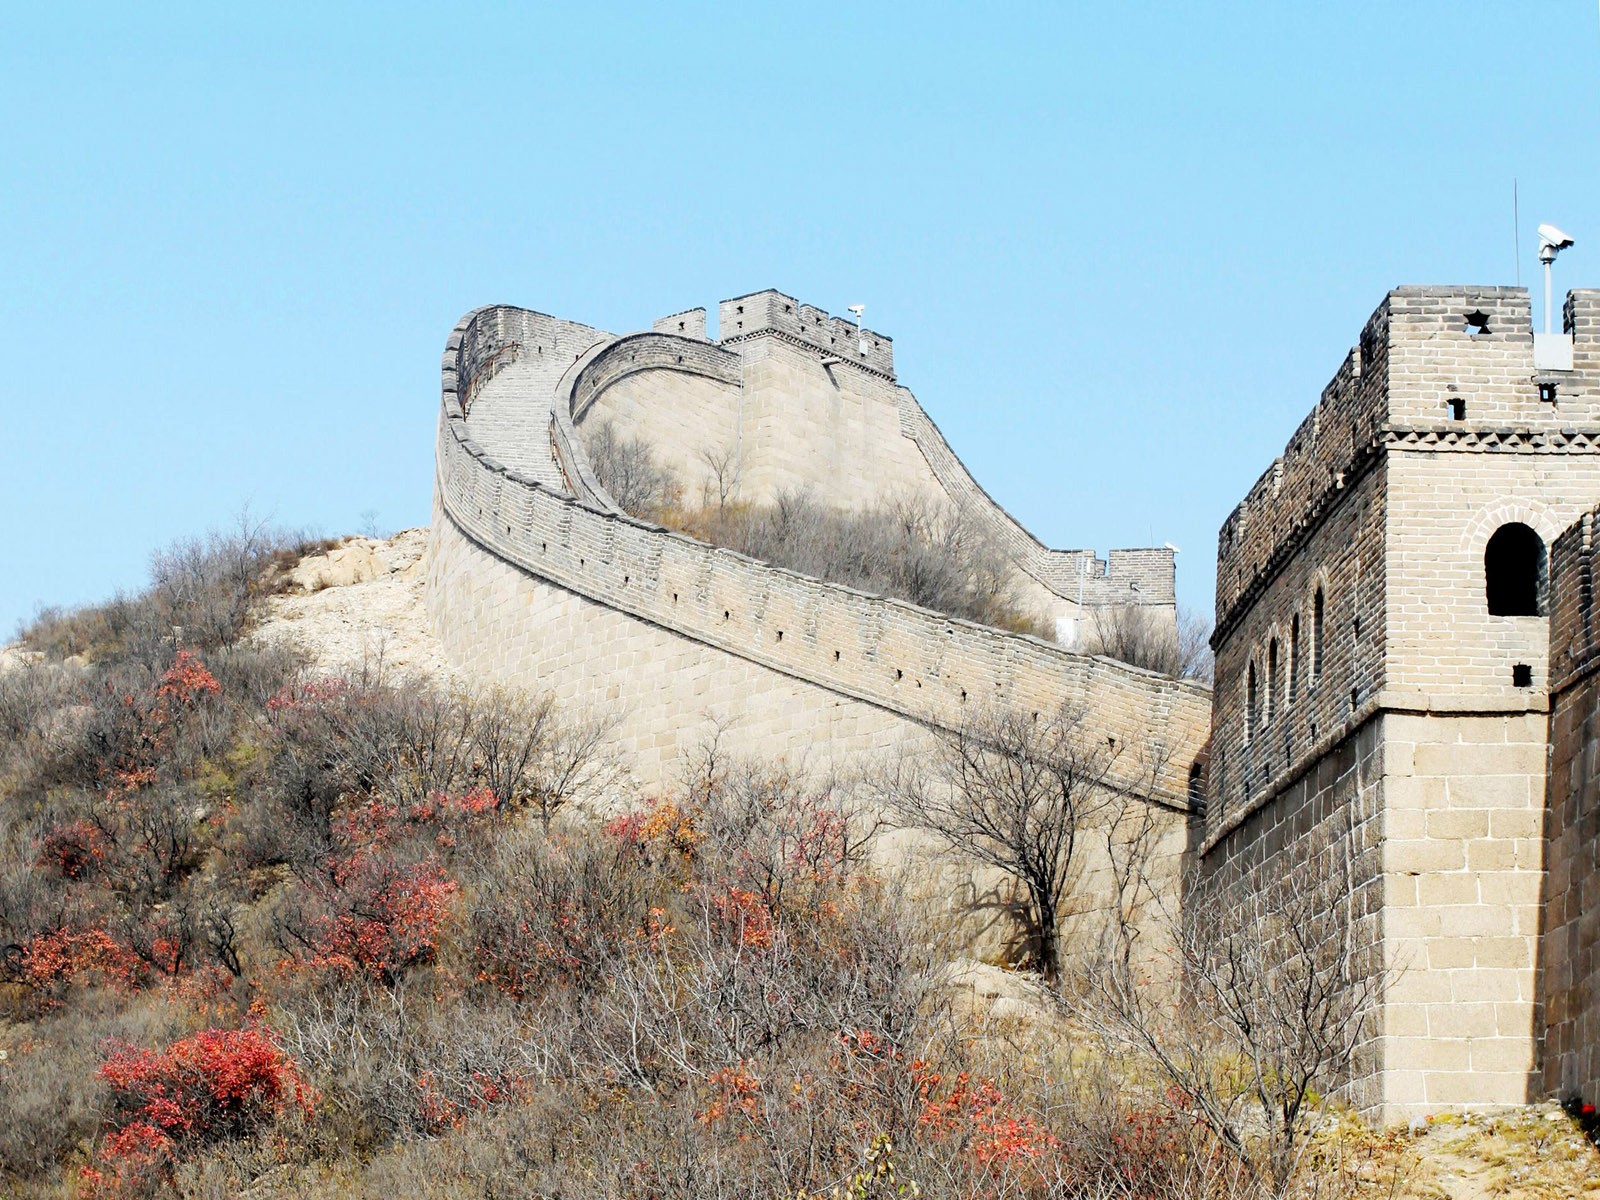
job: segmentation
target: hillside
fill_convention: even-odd
[[[1230,1152],[1185,1098],[1092,1034],[1036,977],[964,960],[950,929],[866,861],[861,811],[843,791],[774,762],[686,759],[678,788],[652,798],[613,794],[621,816],[600,824],[564,815],[571,795],[622,787],[597,756],[593,732],[537,696],[438,691],[405,672],[456,684],[421,614],[422,533],[350,540],[304,557],[251,539],[214,538],[166,556],[149,593],[37,624],[1,669],[0,915],[7,945],[0,1033],[0,1168],[15,1196],[583,1196],[816,1195],[1243,1197],[1264,1194],[1251,1157]],[[1291,1188],[1296,1195],[1559,1196],[1600,1187],[1599,1160],[1566,1115],[1539,1111],[1378,1135],[1331,1111],[1316,1117]]]

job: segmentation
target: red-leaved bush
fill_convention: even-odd
[[[60,993],[70,986],[99,986],[131,991],[144,981],[146,966],[133,951],[102,929],[78,930],[63,928],[33,936],[24,943],[20,953],[20,982],[36,991],[45,1007],[53,1007],[58,1001]]]
[[[194,652],[187,650],[179,650],[173,664],[164,674],[156,692],[157,700],[164,702],[169,713],[173,702],[185,706],[193,706],[201,696],[220,694],[220,684]]]
[[[169,1177],[178,1158],[200,1146],[251,1134],[282,1113],[312,1114],[315,1097],[303,1081],[296,1065],[263,1028],[207,1029],[157,1050],[115,1045],[98,1073],[112,1088],[113,1108],[110,1130],[102,1140],[95,1165],[84,1168],[80,1179],[91,1197],[114,1197]]]
[[[84,818],[57,824],[50,828],[42,839],[39,865],[62,879],[73,881],[83,880],[105,857],[107,850],[105,834],[92,822]]]
[[[432,961],[451,900],[460,887],[434,858],[403,866],[381,850],[362,851],[336,863],[326,898],[330,911],[313,921],[311,943],[302,957],[311,966],[346,974],[365,974],[391,985],[407,967]]]
[[[984,1168],[1004,1168],[1013,1171],[1039,1165],[1059,1148],[1059,1139],[1019,1109],[992,1080],[976,1078],[964,1071],[947,1080],[932,1064],[920,1059],[906,1059],[897,1048],[871,1030],[841,1031],[840,1044],[845,1055],[883,1076],[907,1081],[914,1085],[918,1099],[917,1130],[920,1141],[948,1144],[960,1149],[975,1163]]]

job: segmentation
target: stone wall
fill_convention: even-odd
[[[656,321],[656,332],[599,341],[565,371],[552,402],[556,449],[572,491],[600,508],[616,509],[586,469],[578,428],[608,420],[644,438],[685,484],[685,502],[693,504],[720,490],[707,454],[731,463],[737,498],[760,504],[780,493],[806,490],[837,507],[856,508],[907,495],[954,507],[1016,564],[1021,605],[1062,630],[1076,631],[1080,609],[1138,608],[1155,632],[1176,633],[1174,555],[1166,547],[1114,550],[1104,559],[1087,550],[1049,550],[1025,530],[973,480],[909,389],[895,383],[890,339],[771,290],[723,302],[721,344],[705,342],[697,310]]]
[[[1378,722],[1370,720],[1329,747],[1302,775],[1282,789],[1273,804],[1252,808],[1209,845],[1204,860],[1205,882],[1214,894],[1242,908],[1286,879],[1302,880],[1309,891],[1348,876],[1352,885],[1344,899],[1360,970],[1371,980],[1380,980],[1383,972],[1382,814],[1379,799],[1383,768]],[[1354,1072],[1346,1082],[1350,1101],[1367,1110],[1380,1111],[1384,1104],[1381,1031],[1374,1025],[1360,1051]]]
[[[1551,554],[1551,755],[1545,813],[1546,872],[1542,900],[1546,927],[1541,945],[1541,991],[1546,1029],[1542,1083],[1546,1093],[1593,1103],[1600,1097],[1600,646],[1594,602],[1595,515],[1587,513],[1557,540]]]
[[[1544,712],[1477,715],[1386,713],[1382,719],[1382,851],[1385,963],[1391,974],[1381,1014],[1386,1112],[1392,1119],[1474,1106],[1522,1103],[1535,1098],[1542,1026],[1537,999],[1544,775],[1548,730]]]
[[[480,312],[457,326],[446,355],[436,477],[438,550],[430,566],[428,600],[435,625],[454,658],[499,677],[540,678],[549,632],[527,595],[478,586],[489,560],[456,554],[447,539],[457,534],[504,565],[615,612],[642,630],[663,631],[739,661],[738,672],[756,668],[827,692],[830,704],[855,700],[892,712],[900,722],[958,721],[964,705],[998,703],[1041,712],[1064,706],[1089,713],[1093,734],[1121,748],[1122,784],[1176,809],[1188,807],[1188,769],[1204,741],[1209,705],[1206,687],[1068,651],[1052,643],[984,627],[767,566],[568,496],[496,461],[470,437],[457,392],[478,386],[455,352],[486,340],[472,327]],[[664,765],[704,724],[669,692],[653,687],[640,693],[665,709],[673,737],[651,728],[647,735]],[[632,662],[663,657],[651,631],[630,653]],[[753,737],[752,748],[788,752],[794,740]],[[1153,788],[1142,779],[1143,764],[1155,758],[1165,764]],[[575,643],[561,653],[584,656],[588,639],[568,630],[559,635]],[[582,668],[562,658],[548,685],[560,689],[559,672]],[[645,754],[637,767],[646,782],[659,782]],[[740,674],[726,697],[750,691],[749,679]],[[582,358],[566,375],[582,380]]]
[[[1600,497],[1600,330],[1596,292],[1574,292],[1567,302],[1568,327],[1576,332],[1575,370],[1551,375],[1535,370],[1527,293],[1501,288],[1402,288],[1385,298],[1311,415],[1225,524],[1219,540],[1217,666],[1205,840],[1206,870],[1248,881],[1227,863],[1255,862],[1258,870],[1289,874],[1309,869],[1300,835],[1273,841],[1284,820],[1366,826],[1374,812],[1382,839],[1377,855],[1363,842],[1357,892],[1380,897],[1378,963],[1387,982],[1369,1063],[1354,1089],[1390,1117],[1461,1106],[1519,1103],[1538,1090],[1543,1027],[1537,992],[1550,670],[1548,616],[1494,616],[1486,599],[1485,547],[1496,529],[1513,522],[1530,526],[1546,544]],[[1308,806],[1305,791],[1348,759],[1353,737],[1361,783]]]
[[[863,773],[901,761],[932,763],[939,751],[928,724],[905,709],[833,690],[644,620],[522,569],[478,544],[438,504],[434,512],[427,593],[446,651],[470,679],[547,690],[570,712],[590,714],[617,722],[609,744],[627,770],[619,795],[626,800],[664,794],[684,781],[683,772],[714,735],[722,753],[777,763],[849,786]],[[916,875],[929,900],[960,912],[970,952],[1003,959],[1021,953],[1011,887],[993,873],[935,858],[933,843],[914,836],[891,836],[880,843],[880,858],[896,866],[919,863]],[[1063,907],[1061,935],[1065,944],[1092,937],[1114,894],[1105,837],[1096,829],[1079,838],[1075,884]],[[1154,823],[1152,875],[1174,888],[1188,849],[1188,810],[1165,796],[1150,801],[1132,800]],[[1195,754],[1199,727],[1190,729],[1178,754]],[[1139,773],[1129,750],[1124,783]],[[1147,940],[1161,936],[1159,925],[1149,928]]]
[[[657,794],[675,783],[683,764],[717,729],[728,753],[773,759],[842,778],[899,756],[929,762],[935,730],[993,703],[1040,714],[1062,708],[1081,713],[1084,735],[1114,752],[1108,785],[1123,805],[1150,815],[1158,830],[1157,873],[1175,881],[1188,844],[1189,770],[1201,753],[1209,719],[1208,690],[1197,682],[1178,680],[774,568],[656,527],[583,497],[593,487],[571,420],[551,422],[548,452],[559,484],[501,462],[475,441],[460,396],[495,397],[494,385],[468,367],[501,374],[529,361],[527,348],[498,352],[477,322],[523,334],[544,332],[540,324],[485,311],[470,317],[454,332],[446,355],[426,596],[432,623],[450,657],[472,678],[549,691],[570,708],[614,719],[613,745],[639,794]],[[665,357],[673,369],[687,338],[650,334],[590,343],[561,371],[558,393],[586,396],[591,408],[617,389],[641,405]],[[992,953],[1012,930],[1010,897],[969,871],[935,875],[940,893],[994,922],[978,939]],[[1085,838],[1071,921],[1094,921],[1113,893],[1103,839]],[[724,386],[725,350],[698,342],[692,372],[707,387]],[[567,349],[584,339],[582,329],[563,332]]]
[[[1370,719],[1385,678],[1384,621],[1385,576],[1382,514],[1389,480],[1384,463],[1375,457],[1339,491],[1340,503],[1325,511],[1296,554],[1286,559],[1275,577],[1216,644],[1213,729],[1206,821],[1208,845],[1286,787]]]

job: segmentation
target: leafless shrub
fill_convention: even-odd
[[[714,746],[704,747],[690,772],[692,802],[697,804],[697,827],[706,840],[700,849],[744,885],[759,893],[768,907],[776,912],[795,902],[813,902],[863,870],[871,841],[885,825],[884,818],[869,810],[852,790],[833,778],[814,778],[791,764],[722,758]],[[802,886],[810,892],[799,895]]]
[[[43,842],[36,821],[24,819],[9,811],[0,816],[0,946],[4,947],[5,974],[13,974],[16,957],[29,937],[43,929],[60,925],[67,900],[38,867],[43,857]]]
[[[43,736],[47,730],[47,718],[72,695],[73,683],[66,670],[52,664],[36,661],[29,661],[0,668],[0,745],[10,750],[31,739]]]
[[[1169,627],[1161,610],[1142,606],[1118,605],[1091,609],[1087,647],[1090,651],[1147,669],[1174,676],[1210,680],[1212,671],[1212,659],[1209,643],[1211,624],[1199,614],[1180,608],[1177,613],[1175,627]]]
[[[1347,1079],[1366,1036],[1383,981],[1382,969],[1356,941],[1350,832],[1330,833],[1310,869],[1237,889],[1198,879],[1187,892],[1182,913],[1135,867],[1123,877],[1166,913],[1159,946],[1141,946],[1142,924],[1122,914],[1112,922],[1101,951],[1076,979],[1076,1013],[1115,1056],[1132,1059],[1169,1085],[1181,1114],[1202,1124],[1263,1190],[1274,1197],[1290,1195],[1311,1128],[1331,1095]]]
[[[182,786],[160,784],[128,792],[93,792],[84,797],[84,812],[102,836],[106,851],[98,867],[112,888],[130,902],[148,906],[168,900],[178,882],[196,865],[200,848],[199,824],[204,808],[192,790]]]
[[[785,492],[766,505],[725,504],[692,512],[668,510],[656,518],[695,537],[776,565],[869,592],[890,595],[933,610],[996,627],[1049,636],[1044,625],[1019,607],[1015,571],[998,545],[953,506],[917,497],[900,497],[851,513],[821,504],[805,492]]]
[[[504,810],[532,809],[546,827],[573,796],[605,785],[615,768],[603,746],[612,724],[607,719],[558,711],[552,699],[505,690],[479,694],[449,694],[416,679],[390,679],[378,668],[308,682],[279,700],[274,715],[275,739],[260,778],[264,819],[253,823],[246,842],[254,862],[287,862],[304,868],[327,855],[333,813],[348,798],[378,796],[404,810],[426,805],[439,796],[459,796],[474,789],[487,789]]]
[[[657,463],[651,445],[641,437],[620,432],[612,421],[606,420],[587,433],[585,443],[590,466],[600,484],[623,510],[641,518],[654,520],[657,513],[677,503],[681,493],[681,485],[671,471]]]
[[[281,1032],[284,1044],[325,1097],[325,1109],[340,1138],[356,1149],[378,1145],[399,1135],[439,1133],[484,1106],[485,1088],[538,1084],[559,1073],[569,1054],[565,1048],[572,1035],[568,1016],[558,1008],[542,1015],[538,1037],[529,1037],[524,1014],[488,995],[468,1008],[458,1002],[439,1005],[423,989],[379,987],[359,983],[307,992],[287,1011]]]
[[[1214,674],[1214,657],[1210,642],[1214,623],[1202,613],[1179,606],[1177,611],[1178,629],[1178,653],[1179,665],[1176,673],[1181,677],[1198,679],[1210,684]]]
[[[720,514],[724,512],[738,490],[740,465],[733,449],[724,446],[703,448],[699,457],[706,470],[706,476],[702,486],[701,508],[713,509]]]
[[[582,990],[603,989],[616,962],[639,949],[664,922],[651,912],[670,901],[664,882],[632,859],[630,850],[613,839],[585,836],[554,841],[542,831],[525,829],[508,833],[470,870],[476,884],[465,912],[466,953],[479,977],[507,994],[521,998],[540,996],[556,985]]]
[[[266,590],[274,558],[302,544],[304,539],[277,531],[243,512],[231,528],[177,543],[152,555],[149,589],[137,595],[121,595],[107,603],[73,610],[45,609],[18,635],[23,645],[56,660],[78,654],[95,661],[121,657],[154,662],[170,654],[173,646],[186,646],[209,650],[236,641],[248,625],[255,602]]]

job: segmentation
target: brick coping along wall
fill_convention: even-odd
[[[487,307],[468,314],[452,331],[441,366],[442,408],[437,446],[436,489],[441,511],[470,540],[508,564],[601,604],[785,675],[900,713],[917,722],[949,722],[964,704],[999,702],[1037,711],[1063,705],[1086,712],[1093,733],[1117,744],[1122,775],[1113,782],[1174,808],[1189,806],[1188,772],[1208,724],[1209,690],[1196,681],[1174,679],[1104,658],[1081,655],[1030,636],[1004,632],[763,564],[561,492],[497,461],[469,436],[462,399],[483,387],[480,371],[494,372],[512,359],[498,344],[502,310]],[[660,353],[663,339],[695,348],[712,364],[724,350],[670,335],[640,335],[624,341],[627,353]],[[552,434],[563,467],[574,474],[580,459],[569,429]],[[1142,776],[1144,762],[1164,764],[1153,787]],[[584,370],[568,370],[574,391],[583,386]],[[592,368],[614,342],[586,354]],[[434,611],[433,620],[442,626],[454,619],[449,611]]]

